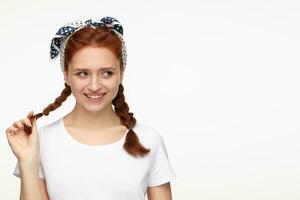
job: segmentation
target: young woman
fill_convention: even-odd
[[[6,131],[9,144],[18,161],[13,174],[21,179],[20,199],[25,200],[39,200],[43,199],[60,200],[140,200],[145,199],[146,193],[149,200],[172,200],[170,181],[177,177],[169,161],[165,145],[161,134],[151,127],[137,122],[125,101],[124,90],[122,83],[126,62],[126,49],[123,37],[123,28],[119,21],[111,17],[105,17],[100,20],[75,21],[67,24],[58,30],[51,43],[50,55],[53,60],[60,54],[61,69],[64,74],[65,86],[60,96],[40,113],[34,115],[32,111],[25,118],[15,122]],[[37,129],[36,120],[59,107],[71,93],[75,97],[76,103],[72,111],[66,115],[49,124]]]

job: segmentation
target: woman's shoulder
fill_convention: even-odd
[[[137,134],[142,136],[144,135],[151,136],[160,135],[160,133],[152,126],[151,125],[140,122],[136,122],[135,127],[134,125],[133,130],[137,132]]]
[[[139,122],[137,122],[133,128],[134,131],[142,142],[146,143],[150,142],[150,144],[148,145],[154,146],[161,142],[163,140],[161,132],[156,128],[155,128],[152,126],[151,125]]]
[[[54,135],[54,133],[58,133],[61,129],[61,119],[63,118],[58,118],[60,119],[57,119],[51,122],[47,122],[49,123],[43,125],[38,128],[38,132],[40,137],[44,137],[48,135]]]

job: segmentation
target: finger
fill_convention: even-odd
[[[13,126],[12,126],[8,128],[7,127],[6,132],[18,131],[19,129]]]
[[[33,118],[32,125],[32,131],[35,135],[37,132],[36,119],[37,118]]]
[[[32,110],[32,113],[29,117],[29,119],[32,126],[33,117],[34,119],[35,117],[34,112]]]
[[[13,132],[10,132],[6,131],[6,135],[8,140],[9,146],[11,143],[11,137],[14,136]]]
[[[15,132],[10,128],[6,130],[6,134],[8,142],[8,143],[12,149],[13,137],[15,136]]]
[[[20,131],[20,128],[19,128],[14,125],[13,124],[12,129],[15,131]]]
[[[27,116],[27,118],[29,118],[33,115],[33,111],[29,112],[29,114]]]
[[[22,120],[22,123],[30,127],[32,127],[31,123],[29,119],[30,118],[26,118]]]
[[[8,136],[9,135],[14,136],[14,131],[15,131],[19,130],[13,127],[9,127],[11,128],[6,129],[6,135]]]
[[[20,129],[14,126],[9,127],[7,130],[6,128],[6,132],[12,133],[12,135],[13,135],[12,131],[13,132],[15,133],[19,131],[20,131]]]
[[[16,121],[14,124],[14,126],[20,129],[23,129],[24,127],[23,123],[20,121]]]

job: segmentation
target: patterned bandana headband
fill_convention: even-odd
[[[68,23],[59,29],[53,38],[51,42],[50,49],[50,59],[52,60],[58,57],[59,53],[60,55],[60,61],[61,69],[63,72],[65,68],[64,65],[64,56],[65,46],[68,40],[72,34],[84,27],[88,26],[94,28],[106,27],[109,28],[114,31],[120,40],[122,44],[122,59],[124,67],[125,70],[126,66],[127,55],[125,43],[123,37],[123,28],[119,21],[116,19],[112,17],[105,17],[100,20],[94,20],[90,19],[85,21],[81,20],[79,20]]]

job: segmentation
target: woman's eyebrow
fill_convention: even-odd
[[[75,69],[73,70],[75,71],[91,71],[87,68],[77,68]],[[100,71],[105,70],[115,70],[115,68],[113,67],[104,67],[106,68],[101,68],[99,69]]]

